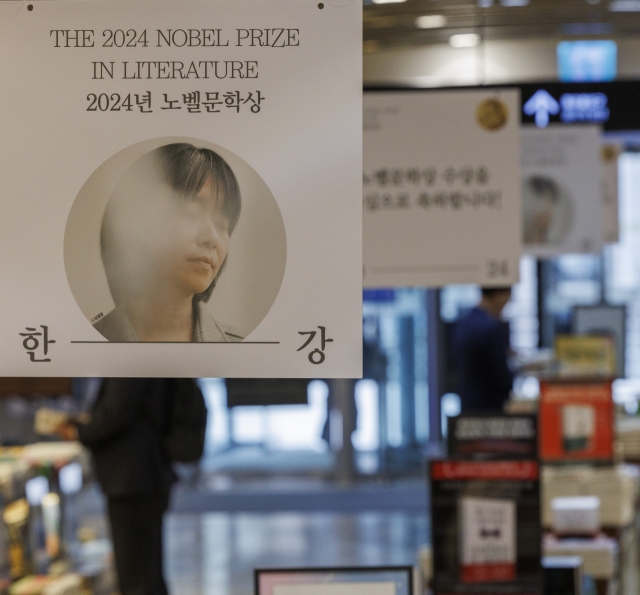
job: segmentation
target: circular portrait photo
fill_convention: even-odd
[[[567,190],[554,179],[550,177],[541,175],[534,175],[524,179],[523,190],[523,213],[524,243],[530,245],[559,245],[566,239],[573,225],[574,213],[572,200]]]
[[[218,342],[241,341],[259,325],[274,303],[283,279],[286,262],[286,239],[284,223],[275,198],[259,175],[241,158],[220,146],[190,138],[162,138],[143,142],[124,149],[103,163],[84,184],[73,203],[65,228],[64,259],[67,277],[73,296],[87,319],[104,338],[113,342]]]

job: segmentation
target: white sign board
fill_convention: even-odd
[[[361,375],[361,59],[362,10],[360,4],[289,0],[155,0],[80,2],[63,0],[48,2],[0,2],[0,79],[5,82],[1,96],[0,187],[3,209],[0,225],[1,273],[0,374],[11,376],[118,376],[357,377]]]
[[[363,583],[349,582],[341,583],[289,585],[277,585],[273,587],[273,595],[396,595],[396,585],[392,582],[383,582],[377,583],[367,582]]]
[[[487,286],[510,285],[518,280],[518,266],[521,250],[519,92],[515,90],[368,92],[364,95],[363,185],[363,240],[364,286],[371,287],[412,286],[442,286],[447,284],[476,283]]]
[[[601,132],[599,127],[594,125],[552,125],[543,129],[525,125],[522,130],[523,226],[525,252],[540,257],[547,257],[568,253],[594,253],[600,250],[602,243],[601,151]]]
[[[602,209],[602,231],[604,243],[614,243],[619,241],[619,210],[618,187],[618,158],[623,151],[624,146],[620,143],[606,142],[602,144],[600,153],[601,167],[601,187]]]
[[[464,582],[480,582],[484,580],[511,580],[515,578],[517,554],[516,547],[516,502],[512,500],[488,498],[462,497],[459,502],[461,525],[461,538],[459,542],[459,555],[461,568]]]

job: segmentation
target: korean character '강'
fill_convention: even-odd
[[[135,94],[136,104],[138,106],[141,113],[152,113],[151,106],[151,92],[149,91],[143,94]]]
[[[250,92],[247,97],[243,102],[243,104],[250,102],[253,104],[250,108],[251,112],[256,113],[260,112],[260,104],[264,99],[261,94],[259,90],[254,93]]]
[[[219,100],[219,92],[205,92],[205,99],[202,103],[208,113],[216,112],[220,112],[220,109],[215,108],[223,104],[223,102]]]
[[[235,108],[237,113],[239,113],[240,103],[240,94],[238,90],[234,92],[230,92],[224,93],[224,103],[227,108]]]
[[[200,91],[195,91],[189,93],[183,94],[183,102],[187,108],[189,113],[201,113],[200,102]]]
[[[317,365],[323,363],[326,357],[324,352],[326,344],[334,340],[330,338],[326,338],[326,329],[323,325],[316,328],[320,329],[320,348],[317,347],[309,353],[308,358],[311,363]],[[308,335],[308,338],[302,346],[296,351],[300,351],[308,346],[314,339],[316,337],[317,331],[309,331],[305,332],[299,332],[300,335]]]

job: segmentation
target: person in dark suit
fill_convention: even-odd
[[[454,332],[454,341],[457,377],[462,412],[479,411],[502,411],[504,403],[509,397],[513,382],[513,375],[508,366],[509,346],[508,328],[500,319],[501,314],[511,295],[510,287],[482,288],[482,298],[479,304],[457,322]]]
[[[74,424],[77,437],[91,451],[98,481],[107,499],[116,567],[121,595],[168,595],[163,575],[162,552],[162,521],[169,502],[170,489],[176,478],[166,454],[162,439],[167,429],[169,401],[170,396],[166,379],[136,378],[104,379],[89,418]]]

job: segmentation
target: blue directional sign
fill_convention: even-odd
[[[613,85],[617,88],[623,83],[607,83],[593,84],[574,84],[548,83],[537,87],[531,84],[521,86],[523,105],[522,110],[524,122],[533,120],[537,127],[546,127],[550,122],[573,123],[593,123],[606,125],[611,117],[610,101],[612,97],[618,98],[613,88],[606,85]],[[637,83],[633,85],[637,93]],[[633,96],[627,95],[629,99]]]
[[[524,104],[523,109],[525,115],[534,116],[536,126],[541,127],[546,127],[549,123],[549,114],[555,115],[559,113],[560,109],[560,105],[545,89],[540,89]]]
[[[544,89],[539,89],[523,104],[523,111],[525,115],[534,117],[536,126],[542,128],[548,126],[550,119],[550,115],[559,115],[560,121],[567,123],[604,123],[609,119],[610,113],[607,94],[599,92],[564,93],[560,96],[558,101],[548,92]]]
[[[604,40],[592,40],[588,41],[564,41],[558,44],[557,51],[558,75],[561,81],[570,82],[590,82],[611,81],[616,78],[617,70],[617,46],[614,41]]]
[[[576,123],[589,123],[602,124],[604,131],[640,131],[640,80],[618,80],[611,82],[566,83],[557,81],[490,86],[495,89],[516,87],[520,89],[522,101],[521,122],[528,124],[535,124],[540,127],[544,127],[551,123],[557,123],[570,125]],[[414,88],[392,88],[371,86],[364,90],[385,91],[393,90],[411,93],[425,91]]]

